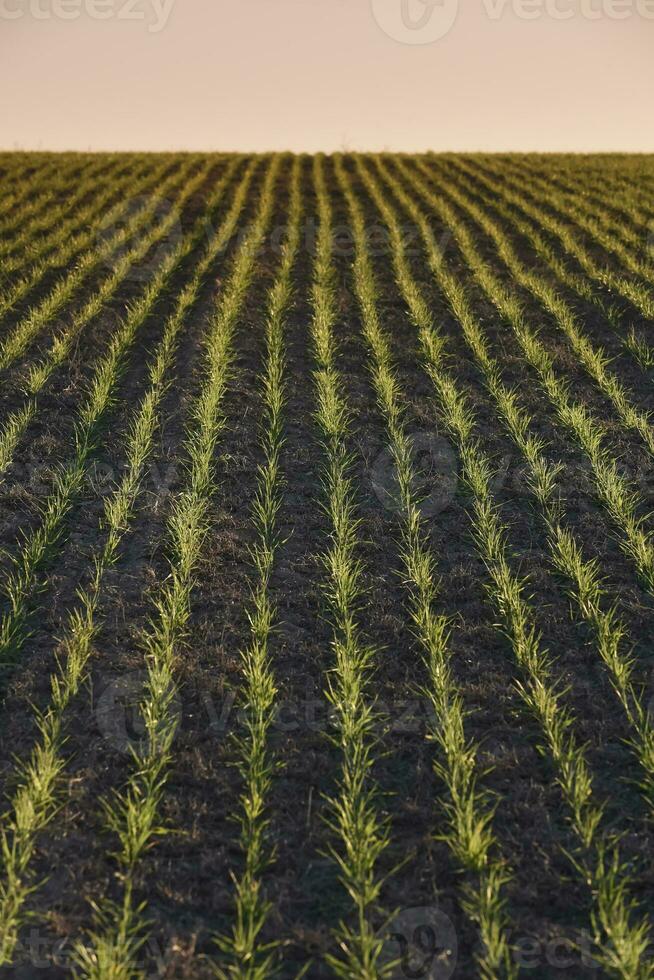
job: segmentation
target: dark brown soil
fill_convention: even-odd
[[[210,527],[193,602],[190,632],[179,652],[177,687],[179,722],[162,807],[167,830],[139,865],[136,898],[146,903],[150,933],[141,958],[147,977],[210,977],[218,955],[213,937],[233,926],[233,880],[243,863],[234,819],[242,786],[234,764],[241,679],[238,653],[248,639],[248,604],[253,573],[251,508],[259,463],[263,332],[267,293],[278,268],[280,231],[287,219],[289,159],[285,159],[272,229],[239,320],[235,364],[224,406],[225,426],[218,445]],[[374,256],[383,326],[388,330],[411,433],[421,447],[437,447],[451,465],[426,524],[440,580],[439,609],[451,619],[454,675],[466,710],[469,736],[480,743],[484,785],[497,798],[495,833],[512,873],[506,895],[515,959],[533,978],[600,976],[590,942],[591,896],[570,859],[575,843],[550,759],[515,687],[522,677],[486,592],[488,575],[471,535],[470,501],[458,477],[458,459],[441,425],[431,383],[421,368],[416,335],[393,279],[390,251],[380,234],[381,218],[348,158],[345,163],[377,244]],[[322,504],[324,453],[317,434],[310,329],[316,205],[308,157],[303,172],[305,235],[294,275],[295,299],[286,324],[288,400],[282,465],[285,488],[279,519],[282,540],[269,589],[280,620],[271,645],[281,710],[270,737],[280,766],[269,801],[270,833],[276,856],[263,878],[271,909],[262,939],[281,943],[281,977],[290,980],[306,965],[311,979],[331,976],[323,955],[335,950],[334,930],[351,908],[329,850],[325,799],[334,789],[340,757],[331,741],[324,683],[333,658],[321,560],[330,532]],[[127,743],[140,736],[139,721],[121,702],[125,689],[133,698],[143,680],[144,656],[139,638],[153,613],[152,596],[169,568],[165,532],[171,500],[184,484],[184,440],[189,408],[202,380],[202,340],[238,243],[238,234],[212,271],[188,320],[162,410],[156,451],[118,561],[105,576],[98,633],[86,683],[68,712],[59,810],[37,842],[32,868],[34,890],[16,961],[0,977],[56,979],[71,976],[70,950],[92,925],[92,901],[121,895],[113,836],[106,829],[99,801],[124,786],[131,764]],[[383,420],[377,407],[352,279],[348,213],[329,159],[326,164],[339,240],[334,256],[338,275],[338,364],[352,412],[351,443],[366,590],[360,621],[376,653],[373,689],[382,716],[374,773],[392,839],[379,868],[385,879],[378,918],[408,909],[439,909],[451,922],[459,949],[453,977],[475,977],[476,933],[462,906],[466,881],[443,840],[445,791],[433,768],[435,747],[426,737],[425,672],[407,613],[397,514],[384,505],[379,483],[388,477],[390,459]],[[509,530],[514,569],[523,576],[536,621],[587,754],[606,827],[621,836],[623,857],[632,863],[636,899],[642,911],[654,914],[651,828],[626,723],[590,635],[550,565],[543,523],[526,485],[523,463],[500,420],[458,326],[428,271],[418,235],[404,216],[412,268],[446,340],[451,369],[475,413],[481,446],[497,462],[496,497]],[[37,734],[37,713],[47,706],[58,638],[80,587],[89,581],[93,551],[103,540],[99,524],[104,497],[124,465],[126,426],[147,380],[147,366],[168,313],[196,258],[186,259],[137,338],[84,489],[43,572],[43,588],[34,598],[19,662],[3,676],[1,775],[7,797],[17,785],[16,759],[25,760]],[[462,277],[508,384],[516,388],[552,458],[560,461],[567,517],[589,556],[598,558],[610,600],[619,603],[646,703],[652,695],[654,601],[638,580],[593,492],[592,474],[527,367],[505,323],[483,295],[452,238],[445,252],[454,272]],[[40,520],[54,466],[72,457],[75,415],[97,359],[142,283],[130,280],[98,319],[83,331],[72,355],[39,396],[38,413],[0,487],[0,572]],[[652,459],[586,375],[551,317],[513,282],[560,373],[606,428],[608,442],[639,485],[645,510],[653,506]],[[621,349],[614,331],[596,310],[560,287],[595,343],[604,347],[638,407],[654,409],[652,379]],[[24,370],[46,350],[58,324],[50,324],[2,381],[1,418],[22,404]],[[0,326],[2,337],[65,269],[48,276]],[[188,229],[225,162],[217,158],[206,186],[185,207],[182,226]],[[479,251],[508,283],[511,279],[492,243],[478,230]],[[505,226],[525,262],[547,273],[524,238]],[[457,163],[435,160],[433,186],[438,191],[441,168],[466,187]],[[123,742],[107,729],[105,708],[114,696]],[[61,318],[63,324],[98,284],[100,273],[81,290]],[[3,154],[0,180],[12,175],[20,159]],[[243,229],[257,206],[254,189],[238,230]],[[72,154],[61,165],[77,173],[82,163]],[[596,174],[597,161],[579,159],[578,166]],[[22,162],[26,175],[37,165],[37,154]],[[448,231],[431,218],[437,238]]]

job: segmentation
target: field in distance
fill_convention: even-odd
[[[460,155],[0,154],[0,783],[0,977],[33,978],[373,978],[652,977],[654,762],[654,156]]]

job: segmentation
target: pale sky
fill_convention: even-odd
[[[334,150],[338,149],[455,150],[595,150],[654,151],[654,0],[457,0],[354,0],[0,0],[0,147],[4,149],[97,150]]]

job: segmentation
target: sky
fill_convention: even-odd
[[[7,149],[90,150],[393,150],[654,151],[654,0],[61,0],[0,0],[0,148]]]

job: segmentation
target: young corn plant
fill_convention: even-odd
[[[60,234],[60,242],[47,258],[43,258],[24,269],[20,267],[18,276],[9,282],[0,296],[0,320],[6,320],[8,315],[19,302],[25,301],[32,290],[38,287],[51,269],[70,264],[72,268],[68,275],[58,280],[43,300],[38,301],[26,314],[20,316],[21,321],[31,314],[36,315],[50,300],[51,295],[63,294],[69,277],[76,286],[84,280],[84,271],[98,268],[103,255],[107,257],[115,236],[111,236],[106,240],[102,256],[98,247],[98,234],[97,219],[102,215],[107,223],[120,221],[128,211],[129,203],[135,196],[149,192],[168,171],[168,180],[174,180],[174,171],[162,164],[152,172],[152,168],[135,170],[131,167],[127,168],[125,174],[108,185],[89,207],[85,222],[77,235],[67,238]],[[116,245],[120,245],[126,237],[127,227],[117,233]],[[0,364],[4,364],[4,342],[0,347]],[[112,207],[106,212],[107,203],[114,201]],[[130,220],[137,218],[135,213]],[[72,287],[71,295],[76,291]],[[55,308],[53,314],[59,311]]]
[[[287,233],[276,279],[269,293],[265,331],[265,362],[260,386],[263,411],[260,426],[260,439],[263,461],[258,467],[257,487],[252,505],[251,521],[255,532],[255,542],[251,550],[254,571],[249,612],[250,638],[246,647],[241,650],[242,700],[245,733],[236,740],[237,765],[244,785],[237,816],[244,867],[235,880],[235,922],[230,933],[215,938],[223,956],[217,974],[227,980],[262,980],[277,971],[278,943],[261,942],[261,934],[266,924],[270,907],[264,896],[263,874],[275,856],[269,840],[268,799],[277,762],[269,745],[269,732],[274,719],[278,692],[270,649],[270,643],[276,621],[276,608],[270,593],[270,579],[280,541],[277,517],[283,502],[282,454],[284,442],[284,413],[286,398],[285,363],[285,318],[292,300],[292,274],[300,243],[301,197],[301,157],[296,157],[292,168]]]
[[[649,310],[654,299],[650,287],[654,266],[647,258],[643,246],[643,234],[632,233],[622,225],[612,221],[606,213],[602,215],[590,214],[576,195],[562,192],[538,175],[533,175],[528,182],[522,175],[511,168],[508,178],[511,184],[527,197],[531,205],[538,214],[543,216],[542,221],[563,243],[565,248],[569,242],[583,267],[588,271],[592,268],[599,274],[594,276],[602,281],[613,282],[615,274],[610,266],[594,262],[592,255],[579,238],[579,229],[587,236],[594,247],[604,251],[609,259],[612,254],[620,263],[621,267],[634,277],[638,277],[645,288],[642,295],[649,296]],[[547,206],[543,207],[537,192],[539,188],[547,194]],[[617,276],[617,281],[625,273],[621,271]]]
[[[150,315],[175,271],[205,230],[201,219],[191,235],[187,236],[168,253],[157,268],[138,299],[133,303],[94,369],[88,388],[79,407],[75,424],[73,457],[56,470],[51,491],[43,504],[40,523],[24,540],[17,554],[11,557],[10,571],[6,574],[2,590],[8,609],[0,616],[0,663],[3,684],[23,645],[35,594],[43,587],[42,572],[65,531],[66,521],[82,488],[103,420],[114,399],[116,389],[139,330]],[[186,187],[189,194],[194,188],[191,181]]]
[[[489,180],[478,162],[474,167],[466,161],[456,159],[455,165],[468,179],[472,177],[475,181],[475,191],[477,196],[522,234],[539,256],[544,260],[556,279],[598,310],[604,320],[616,334],[617,339],[646,371],[654,365],[654,349],[632,328],[626,337],[619,309],[601,295],[595,282],[586,274],[580,274],[571,267],[541,231],[541,225],[523,198],[509,190],[504,180]]]
[[[623,340],[623,344],[639,364],[644,371],[650,373],[654,365],[654,347],[648,343],[642,333],[637,332],[635,328],[631,326],[627,335]]]
[[[637,218],[637,210],[619,189],[609,190],[609,180],[602,192],[603,202],[599,200],[600,195],[589,174],[584,174],[582,187],[558,173],[552,176],[552,186],[554,193],[551,199],[538,194],[538,175],[532,170],[529,184],[525,184],[526,195],[522,195],[519,188],[527,176],[525,169],[512,161],[506,167],[508,180],[512,185],[506,189],[510,195],[514,193],[529,205],[532,201],[539,207],[546,207],[548,216],[561,218],[557,203],[564,196],[569,199],[574,208],[580,207],[604,227],[609,228],[626,242],[641,246],[646,229],[643,213]],[[496,179],[498,171],[491,158],[485,157],[464,161],[479,167],[488,178]],[[553,238],[559,237],[552,231]]]
[[[614,604],[609,603],[603,587],[597,559],[585,559],[580,542],[572,530],[564,524],[564,508],[558,492],[557,481],[562,466],[546,458],[544,441],[533,433],[533,420],[521,404],[517,393],[504,384],[500,365],[490,352],[490,346],[465,288],[452,272],[435,239],[427,217],[413,198],[377,157],[375,161],[380,174],[420,231],[429,267],[458,322],[504,425],[525,461],[532,491],[541,513],[546,530],[549,556],[554,569],[562,575],[578,611],[592,632],[597,651],[609,672],[610,680],[632,730],[631,739],[635,753],[643,769],[642,787],[649,807],[654,813],[654,731],[632,678],[634,660],[623,650],[626,632]],[[362,166],[365,180],[367,172]]]
[[[187,464],[185,485],[175,496],[167,526],[170,571],[152,598],[153,612],[149,628],[142,638],[148,670],[141,707],[146,736],[134,750],[133,767],[125,790],[104,801],[103,808],[106,821],[118,840],[116,859],[119,867],[122,895],[116,903],[107,898],[96,906],[96,926],[85,941],[77,944],[78,975],[96,980],[123,980],[140,975],[136,959],[146,936],[145,904],[134,899],[137,873],[144,854],[165,831],[159,813],[161,799],[165,791],[176,723],[173,705],[177,657],[187,629],[192,597],[209,523],[209,509],[215,485],[215,451],[225,420],[221,410],[234,355],[233,342],[239,316],[256,268],[256,260],[273,212],[275,187],[281,159],[275,155],[267,169],[256,215],[235,255],[228,278],[213,311],[204,346],[204,375],[201,390],[191,406],[185,445]]]
[[[619,242],[615,226],[609,231],[602,229],[594,217],[582,231],[589,236],[595,249],[605,251],[606,261],[599,261],[579,236],[579,227],[570,221],[576,208],[572,205],[568,209],[552,189],[548,188],[549,210],[543,207],[543,203],[531,186],[519,177],[508,173],[506,178],[510,189],[518,193],[532,216],[556,238],[560,240],[568,252],[574,256],[589,277],[629,302],[646,317],[651,317],[654,310],[654,297],[650,285],[654,264],[643,257],[647,230],[643,229],[634,245],[624,245]],[[616,270],[609,262],[615,262],[610,253],[617,253],[622,266]],[[565,209],[566,219],[560,214],[561,208]]]
[[[336,976],[353,980],[375,980],[389,975],[390,965],[382,963],[383,943],[373,920],[378,915],[382,882],[378,868],[379,861],[389,842],[389,828],[379,809],[379,791],[372,772],[375,759],[376,738],[374,728],[380,720],[370,693],[370,679],[376,652],[365,642],[359,622],[364,570],[360,556],[360,523],[357,513],[356,490],[352,474],[353,459],[349,447],[351,416],[345,382],[337,366],[338,351],[334,328],[337,320],[336,277],[333,261],[332,209],[325,180],[323,157],[315,156],[313,174],[319,221],[312,289],[311,343],[315,368],[313,373],[316,407],[315,415],[324,454],[323,503],[329,522],[330,543],[322,558],[326,576],[322,586],[332,622],[333,665],[328,675],[326,696],[333,709],[334,741],[341,758],[335,793],[328,799],[326,821],[332,837],[328,852],[338,868],[340,881],[350,898],[351,916],[341,921],[334,934],[340,952],[326,954],[326,962]]]
[[[85,303],[74,314],[65,328],[56,335],[50,348],[39,362],[30,366],[24,384],[26,398],[23,404],[11,412],[0,429],[0,481],[13,461],[17,445],[38,413],[38,397],[45,387],[53,372],[64,363],[78,337],[101,312],[109,300],[115,296],[132,267],[146,256],[151,248],[164,237],[179,218],[176,210],[165,215],[161,222],[152,228],[149,234],[118,258],[111,273]],[[209,168],[208,164],[189,180],[184,181],[186,170],[182,174],[183,191],[176,203],[180,208],[202,184],[206,178]],[[228,177],[236,165],[235,161],[228,169]]]
[[[126,209],[126,201],[151,186],[152,168],[122,161],[107,184],[77,216],[82,220],[72,237],[63,236],[58,228],[54,242],[54,247],[47,250],[47,256],[29,256],[25,262],[17,261],[11,268],[12,276],[3,264],[0,298],[0,318],[4,318],[8,312],[29,295],[30,290],[39,285],[51,268],[73,262],[80,257],[96,237],[98,219],[103,218],[108,223],[121,218]]]
[[[99,182],[111,182],[128,170],[125,164],[115,160],[109,165],[105,159],[78,168],[78,173],[62,175],[58,181],[53,181],[41,199],[39,208],[34,210],[28,215],[28,205],[22,210],[22,214],[16,214],[16,225],[14,234],[3,234],[0,244],[0,258],[3,274],[8,275],[15,271],[46,257],[62,238],[78,230],[85,220],[83,216],[89,205],[85,202]],[[74,193],[70,194],[71,178],[76,189]]]
[[[575,719],[556,680],[552,662],[542,645],[531,606],[524,596],[524,582],[514,573],[508,534],[492,491],[493,468],[475,433],[475,419],[466,398],[445,367],[444,345],[433,325],[429,308],[410,270],[401,229],[394,212],[374,181],[368,180],[368,187],[389,229],[395,280],[418,334],[423,366],[433,385],[438,412],[449,437],[460,455],[462,478],[471,498],[471,521],[474,538],[488,574],[488,592],[514,656],[520,675],[515,688],[540,727],[544,750],[553,763],[577,846],[575,865],[590,889],[591,921],[598,950],[597,959],[610,974],[622,978],[652,976],[653,965],[646,957],[649,941],[648,920],[638,917],[634,900],[628,896],[632,886],[629,871],[620,858],[617,844],[601,830],[602,808],[592,800],[592,779],[585,751],[574,735]]]
[[[480,255],[473,235],[452,206],[440,195],[434,194],[420,178],[420,172],[425,172],[419,161],[413,169],[398,161],[397,168],[451,229],[465,259],[486,295],[513,330],[526,361],[535,373],[562,426],[569,430],[589,461],[594,478],[597,497],[618,532],[620,546],[634,564],[644,588],[654,594],[654,541],[646,519],[639,514],[644,508],[640,495],[618,468],[613,453],[606,444],[604,427],[585,406],[571,399],[568,385],[556,372],[551,357],[528,324],[520,299]]]
[[[91,248],[67,276],[61,278],[43,300],[21,317],[0,345],[0,370],[5,370],[26,350],[28,346],[44,327],[58,315],[84,282],[92,270],[96,268],[102,259],[98,248]],[[168,192],[174,189],[180,182],[180,173],[172,173],[168,180],[161,184],[156,190],[123,227],[112,235],[108,243],[108,254],[112,253],[121,245],[128,241],[140,227],[142,227],[155,212],[158,201]]]
[[[618,416],[626,427],[634,431],[643,441],[649,452],[654,453],[654,431],[648,413],[641,410],[633,404],[632,398],[615,373],[609,370],[609,359],[603,349],[594,346],[585,334],[574,311],[553,285],[544,277],[524,264],[501,226],[490,218],[486,211],[477,204],[466,190],[461,190],[446,178],[440,184],[441,190],[446,194],[478,224],[493,242],[501,259],[509,270],[516,282],[533,294],[544,308],[551,314],[558,327],[567,338],[579,361],[601,391],[613,405]]]
[[[23,196],[6,218],[0,217],[0,257],[5,257],[21,246],[21,242],[28,245],[33,227],[37,232],[48,225],[42,223],[47,223],[50,209],[61,208],[61,196],[70,193],[71,184],[78,187],[80,183],[84,184],[89,174],[94,171],[98,173],[106,169],[107,161],[96,161],[95,166],[91,160],[80,160],[71,168],[66,168],[56,176],[52,176],[45,185],[38,181],[32,185],[32,195]],[[7,182],[3,177],[3,190],[7,195]]]
[[[340,157],[336,159],[336,173],[351,214],[355,248],[354,283],[362,314],[363,330],[372,358],[370,369],[379,409],[385,423],[395,469],[401,509],[402,577],[407,584],[411,623],[422,649],[427,680],[422,689],[434,712],[430,735],[441,752],[434,769],[447,788],[449,798],[444,807],[449,829],[442,836],[461,868],[471,874],[465,885],[464,902],[468,914],[477,924],[482,946],[477,958],[479,975],[487,979],[516,976],[509,945],[503,893],[509,877],[505,863],[501,860],[492,826],[495,803],[479,785],[478,746],[465,735],[465,709],[451,672],[447,620],[434,610],[439,587],[435,577],[434,557],[429,547],[415,491],[416,477],[397,378],[394,370],[388,340],[379,321],[377,287],[369,253],[364,212],[354,194]]]
[[[654,216],[651,198],[642,185],[641,179],[635,182],[620,171],[609,171],[604,167],[601,179],[593,175],[593,171],[589,169],[577,172],[573,169],[557,171],[554,185],[578,196],[578,203],[586,203],[591,205],[593,214],[599,220],[611,221],[614,227],[619,227],[629,241],[635,241],[636,235],[641,241],[648,219]],[[511,171],[521,174],[536,174],[537,170],[530,165],[530,161],[525,160],[526,167],[511,166]],[[492,167],[493,157],[485,159],[487,166]]]
[[[36,886],[31,877],[31,863],[37,838],[55,815],[59,799],[59,777],[67,765],[64,753],[66,711],[83,683],[99,625],[97,618],[105,572],[118,561],[122,540],[127,532],[139,496],[146,463],[152,452],[158,423],[158,413],[188,312],[196,299],[201,281],[231,238],[244,202],[251,175],[250,169],[244,175],[225,219],[208,245],[195,270],[193,279],[180,295],[174,311],[167,319],[161,341],[149,369],[149,385],[129,426],[126,439],[126,466],[122,480],[105,502],[103,522],[105,540],[93,557],[93,570],[89,585],[78,593],[78,601],[68,617],[56,659],[59,669],[52,675],[50,704],[38,719],[38,736],[0,831],[0,847],[3,857],[3,875],[0,885],[0,965],[11,964],[20,927],[26,919],[25,901]],[[227,173],[215,188],[207,204],[209,213],[217,208],[226,191]]]
[[[47,161],[29,170],[24,166],[8,166],[3,169],[2,177],[4,192],[0,206],[0,231],[12,224],[12,212],[24,205],[25,201],[33,201],[35,195],[37,195],[42,184],[47,184],[54,174],[54,165],[52,161]]]
[[[21,226],[35,213],[39,213],[52,199],[53,184],[55,197],[61,190],[66,190],[70,185],[71,177],[92,164],[91,160],[77,161],[72,168],[66,167],[62,171],[59,164],[51,159],[27,174],[17,167],[12,177],[5,172],[2,177],[3,191],[3,198],[0,204],[0,233],[3,241],[10,240],[14,234],[20,234]]]

